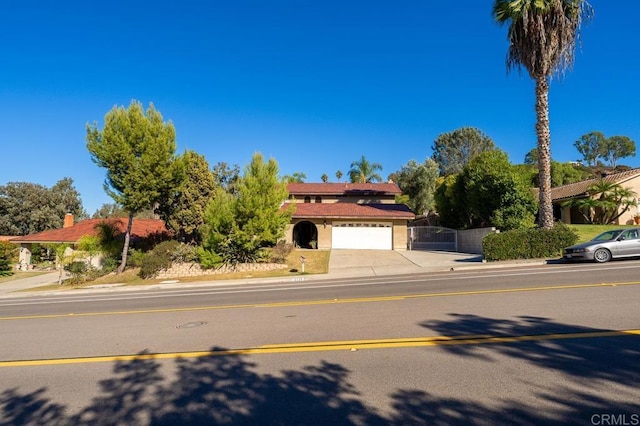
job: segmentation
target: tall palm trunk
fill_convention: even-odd
[[[549,83],[545,76],[536,77],[535,96],[536,94],[536,114],[537,118],[536,127],[538,154],[539,186],[539,227],[549,229],[553,228],[553,210],[551,192],[551,164],[549,117],[548,101]]]
[[[117,270],[118,274],[123,272],[126,266],[129,246],[130,242],[130,238],[133,220],[135,215],[131,212],[129,214],[127,228],[125,235],[125,237],[121,263]]]

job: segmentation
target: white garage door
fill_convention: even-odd
[[[392,227],[391,223],[367,223],[345,222],[334,222],[332,228],[332,249],[367,249],[392,250]]]

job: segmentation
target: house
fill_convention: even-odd
[[[578,224],[585,223],[585,219],[576,207],[563,206],[567,201],[575,199],[585,198],[589,196],[587,190],[590,186],[599,181],[599,177],[584,181],[552,188],[551,193],[554,212],[554,218],[568,224]],[[634,204],[630,209],[622,214],[616,221],[617,224],[630,224],[634,223],[633,217],[640,212],[640,168],[622,172],[605,175],[602,178],[604,182],[618,184],[624,188],[629,189],[638,194]]]
[[[294,210],[291,223],[287,228],[285,235],[286,241],[303,248],[336,249],[358,249],[405,250],[407,246],[407,222],[415,218],[414,214],[407,206],[395,203],[395,196],[401,194],[400,188],[394,183],[291,183],[287,186],[289,197],[285,205],[293,204]]]
[[[64,219],[64,223],[63,228],[48,230],[33,234],[13,238],[9,241],[20,246],[20,253],[19,262],[22,266],[31,264],[31,260],[32,250],[34,245],[67,243],[71,245],[73,249],[83,236],[97,236],[98,232],[97,225],[106,223],[114,225],[119,232],[125,234],[128,222],[128,218],[99,219],[87,219],[74,224],[74,220],[73,215],[67,214]],[[134,219],[131,231],[131,239],[132,243],[138,240],[161,236],[167,234],[164,221],[157,219]]]

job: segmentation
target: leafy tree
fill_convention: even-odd
[[[534,197],[526,177],[518,173],[516,169],[510,164],[506,154],[498,149],[479,154],[470,161],[460,174],[451,176],[438,189],[436,198],[437,208],[443,222],[447,226],[459,228],[470,228],[494,226],[502,230],[506,230],[530,227],[534,224],[536,205]]]
[[[132,223],[136,213],[154,206],[179,186],[183,172],[180,161],[176,161],[175,129],[171,122],[165,123],[160,112],[156,111],[152,103],[145,112],[140,102],[132,101],[128,108],[122,106],[114,108],[106,114],[103,130],[98,129],[97,124],[87,125],[87,148],[96,164],[106,169],[107,175],[104,185],[105,192],[128,213],[128,221],[121,261],[118,272],[122,272],[126,266]]]
[[[552,187],[555,187],[583,181],[590,176],[585,170],[575,166],[574,164],[566,162],[562,163],[552,160],[551,165],[551,181]]]
[[[623,214],[631,209],[631,207],[636,205],[636,199],[637,195],[632,189],[622,187],[619,183],[608,182],[601,178],[588,187],[586,197],[569,200],[562,205],[572,207],[576,207],[588,223],[603,224],[613,224]]]
[[[533,148],[526,154],[524,160],[524,164],[529,165],[537,165],[538,161],[538,150],[537,148]]]
[[[600,157],[604,146],[606,142],[606,137],[602,132],[594,131],[580,137],[574,144],[579,153],[582,155],[583,159],[587,166],[595,166],[599,157]]]
[[[185,172],[184,179],[178,189],[173,192],[166,198],[161,201],[157,209],[161,217],[165,222],[168,229],[173,232],[179,241],[190,243],[195,243],[199,239],[198,230],[204,223],[204,214],[206,207],[214,193],[216,186],[215,176],[209,168],[209,165],[204,156],[188,149],[181,157]]]
[[[251,162],[245,169],[244,174],[238,181],[238,192],[237,197],[218,188],[205,213],[205,225],[203,229],[203,247],[222,256],[225,262],[232,263],[251,261],[256,259],[259,248],[274,244],[284,235],[284,231],[291,218],[291,210],[281,210],[281,204],[288,196],[285,184],[280,181],[277,162],[273,159],[266,162],[261,154],[255,153]]]
[[[237,183],[239,179],[240,173],[240,168],[238,165],[234,165],[231,167],[225,162],[219,162],[214,165],[213,170],[213,174],[216,187],[220,187],[229,193],[236,194],[236,189]]]
[[[431,159],[426,159],[424,163],[418,163],[414,160],[411,160],[398,171],[394,175],[394,180],[403,192],[408,197],[407,204],[416,214],[426,215],[435,208],[434,196],[438,174],[438,165]]]
[[[339,183],[341,178],[342,178],[343,174],[343,173],[339,170],[335,174],[338,181]]]
[[[553,227],[553,209],[551,193],[551,165],[548,94],[549,90],[549,81],[554,75],[562,74],[572,66],[582,21],[592,16],[592,7],[584,0],[530,0],[526,1],[494,0],[493,15],[497,23],[509,25],[507,36],[509,41],[506,65],[508,69],[524,67],[535,82],[535,93],[536,127],[538,154],[539,190],[539,226],[548,230]]]
[[[295,172],[291,175],[285,175],[283,179],[287,183],[304,183],[304,182],[307,177],[305,173],[301,172]]]
[[[8,276],[13,274],[12,263],[16,262],[17,260],[18,247],[14,244],[4,241],[0,241],[0,276]]]
[[[103,203],[100,208],[99,208],[93,213],[92,218],[97,219],[118,218],[123,217],[127,217],[128,215],[126,211],[122,207],[115,203]]]
[[[451,132],[440,134],[436,139],[431,147],[433,152],[432,157],[439,167],[440,174],[444,176],[452,174],[460,173],[466,164],[474,157],[480,153],[494,149],[494,141],[476,128],[468,127],[464,127]]]
[[[632,156],[635,156],[636,150],[635,142],[626,136],[613,136],[606,139],[601,154],[602,158],[606,160],[611,168],[615,168],[619,159]]]
[[[328,183],[328,176],[325,172],[324,174],[322,174],[321,178],[322,182],[326,183],[327,181]]]
[[[70,212],[76,219],[83,219],[86,215],[78,192],[73,185],[73,179],[64,177],[50,188],[41,185],[28,182],[10,182],[0,188],[0,234],[7,235],[26,235],[50,229],[62,228],[65,214]]]
[[[382,170],[383,166],[379,163],[372,163],[367,160],[363,154],[360,160],[351,163],[349,172],[350,181],[353,183],[364,183],[379,182],[383,180],[377,172]]]

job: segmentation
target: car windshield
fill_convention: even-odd
[[[619,235],[621,231],[620,230],[617,230],[613,231],[607,231],[593,238],[592,241],[610,241],[616,239],[618,235]]]

